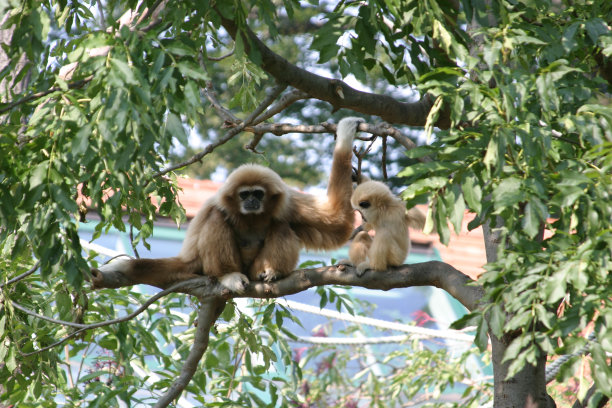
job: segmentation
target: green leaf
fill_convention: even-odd
[[[441,197],[437,197],[434,204],[434,217],[436,228],[442,244],[448,245],[450,238],[450,232],[447,221],[448,214],[447,213],[447,209],[444,203],[444,201]]]
[[[531,198],[525,206],[524,211],[523,217],[521,223],[524,231],[529,238],[533,238],[539,233],[541,224],[543,220],[542,219],[537,207],[536,201],[540,203],[539,205],[542,206],[541,202],[536,198]]]
[[[192,56],[196,54],[195,50],[183,43],[184,42],[178,41],[173,41],[169,43],[164,46],[165,50],[170,53],[177,56]],[[156,60],[156,65],[160,65],[159,58],[159,54]],[[163,57],[162,60],[163,62]]]
[[[170,112],[167,117],[166,124],[166,129],[172,136],[177,138],[182,144],[187,145],[188,143],[187,135],[180,119],[176,114]]]
[[[446,206],[449,210],[449,219],[454,228],[456,234],[460,234],[462,227],[462,223],[465,212],[465,204],[461,189],[459,185],[455,184],[447,191],[445,196]]]
[[[58,311],[62,320],[71,320],[71,316],[72,302],[69,295],[64,291],[58,291],[55,298]]]
[[[435,176],[434,177],[430,177],[419,180],[409,186],[403,191],[402,191],[401,195],[405,200],[409,200],[423,194],[431,191],[435,191],[445,186],[448,182],[448,178]]]
[[[208,79],[208,75],[206,73],[201,67],[194,63],[189,61],[180,61],[177,66],[180,72],[185,76],[193,79],[205,81]]]
[[[443,48],[446,53],[450,55],[453,41],[451,34],[448,32],[444,26],[439,20],[435,19],[433,22],[433,38],[439,41]]]
[[[340,49],[339,45],[333,44],[328,44],[324,46],[319,50],[319,58],[317,62],[318,64],[322,64],[327,62],[333,58],[336,57]]]
[[[32,190],[45,182],[47,176],[49,164],[48,162],[40,162],[32,171],[30,175],[29,182],[30,190]]]
[[[558,276],[562,274],[557,273],[547,279],[545,284],[543,288],[542,294],[545,298],[548,304],[552,304],[556,303],[564,297],[567,293],[566,289],[566,285],[565,276]],[[563,278],[563,280],[559,280],[559,278]]]
[[[475,343],[481,352],[487,349],[488,345],[488,324],[486,319],[481,319],[477,328],[477,330],[475,339]]]
[[[463,196],[466,202],[468,207],[476,213],[480,213],[482,206],[482,190],[478,182],[477,178],[474,174],[470,172],[464,176],[463,180],[462,189]]]
[[[505,179],[504,179],[494,188],[492,196],[497,208],[500,209],[511,207],[520,202],[525,200],[525,193],[521,190],[522,180],[515,177],[510,177]]]
[[[607,35],[610,31],[606,23],[602,19],[598,18],[594,18],[589,20],[585,23],[585,27],[588,34],[593,44],[597,44],[600,36]]]
[[[138,85],[138,81],[136,79],[131,67],[125,62],[121,60],[114,58],[110,58],[111,63],[119,75],[119,79],[120,78],[126,83],[132,85]]]
[[[92,128],[90,124],[87,124],[79,129],[72,141],[71,146],[71,150],[74,154],[79,155],[84,154],[87,150],[89,146],[89,138],[92,132]]]
[[[503,335],[503,331],[505,320],[505,315],[500,306],[501,305],[493,304],[489,311],[489,325],[493,334],[494,335],[499,338]]]
[[[483,159],[483,162],[489,172],[490,172],[493,167],[497,166],[500,160],[499,157],[499,147],[497,139],[495,137],[491,137],[487,148],[486,153]]]

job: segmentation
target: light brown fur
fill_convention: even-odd
[[[353,240],[349,250],[350,263],[356,266],[358,275],[361,276],[367,269],[385,270],[390,266],[397,266],[402,264],[410,251],[410,244],[408,227],[423,228],[425,217],[418,209],[414,208],[407,211],[404,202],[392,194],[388,187],[382,183],[375,181],[367,181],[358,185],[351,197],[351,205],[361,213],[365,221],[364,231],[358,233]],[[373,238],[368,234],[366,230],[374,230],[375,234]]]
[[[326,200],[289,188],[273,170],[256,164],[246,164],[233,171],[218,192],[205,203],[190,224],[181,251],[177,257],[157,259],[141,259],[109,263],[99,270],[118,271],[127,275],[146,279],[148,283],[163,287],[173,282],[203,274],[218,278],[222,284],[234,291],[243,291],[249,279],[269,281],[287,276],[297,265],[300,248],[317,249],[330,249],[339,247],[347,241],[353,228],[354,214],[350,201],[352,190],[351,173],[352,141],[360,120],[356,118],[345,118],[338,124],[338,139],[334,152]],[[261,188],[266,192],[262,201],[263,209],[258,213],[241,213],[241,200],[238,196],[239,191]]]

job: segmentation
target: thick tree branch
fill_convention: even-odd
[[[254,47],[254,51],[260,55],[262,68],[276,79],[279,83],[286,83],[308,94],[314,98],[328,102],[333,105],[334,109],[347,108],[361,113],[380,116],[384,121],[412,126],[424,126],[434,101],[427,95],[417,102],[401,102],[389,96],[364,92],[356,90],[339,80],[326,78],[312,73],[296,66],[270,50],[248,27],[241,33],[236,22],[225,18],[219,13],[223,26],[235,40],[238,35],[242,35],[244,43],[247,47]],[[450,125],[450,119],[447,114],[441,114],[436,126],[447,129]]]
[[[179,292],[197,296],[201,299],[208,297],[228,298],[233,297],[275,298],[297,293],[312,287],[326,285],[343,285],[386,290],[416,286],[435,286],[446,291],[464,305],[468,310],[473,310],[478,307],[483,295],[482,288],[466,275],[447,264],[439,261],[430,261],[422,263],[404,265],[384,271],[367,271],[362,277],[357,277],[355,268],[344,265],[332,266],[310,269],[299,269],[284,279],[272,283],[252,282],[242,294],[232,294],[220,285],[215,284],[207,277],[198,278],[189,280],[189,284],[181,286]],[[100,276],[95,281],[95,288],[113,288],[133,285],[141,282],[131,281],[124,277],[119,277],[120,273],[101,272],[96,269],[95,274]]]
[[[210,298],[201,305],[198,315],[198,324],[193,345],[187,358],[184,363],[179,376],[165,393],[158,401],[154,407],[158,408],[167,406],[180,395],[188,384],[195,373],[199,362],[208,346],[210,329],[221,313],[224,307],[225,301],[219,298]]]

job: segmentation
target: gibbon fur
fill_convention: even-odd
[[[245,164],[233,171],[216,194],[205,203],[189,225],[181,251],[176,257],[156,259],[120,259],[100,267],[101,271],[121,272],[136,281],[161,287],[202,274],[216,278],[231,291],[242,292],[251,280],[272,281],[286,276],[297,266],[300,248],[324,250],[339,247],[347,241],[353,229],[354,213],[350,200],[352,191],[352,145],[357,128],[362,119],[349,117],[339,121],[326,200],[292,189],[284,183],[280,176],[269,168],[254,164]]]
[[[364,220],[363,231],[359,232],[354,238],[349,249],[350,263],[356,267],[358,276],[362,276],[367,269],[385,270],[390,266],[397,266],[402,264],[410,251],[410,243],[408,227],[422,229],[426,218],[420,210],[413,208],[407,211],[404,202],[392,194],[388,187],[381,182],[373,181],[366,181],[357,186],[351,197],[352,206],[361,213]],[[375,230],[374,238],[368,234],[367,230]]]

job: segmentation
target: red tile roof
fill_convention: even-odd
[[[191,218],[195,216],[197,212],[207,199],[214,195],[223,183],[214,182],[210,180],[200,180],[188,178],[178,178],[178,185],[180,189],[178,199],[185,209],[187,217]]]
[[[438,235],[434,233],[427,235],[421,231],[410,229],[410,237],[413,242],[428,243],[438,250],[443,261],[451,265],[460,271],[475,279],[484,272],[483,265],[486,264],[486,255],[484,243],[484,239],[482,226],[468,232],[467,225],[474,219],[475,215],[466,211],[464,215],[461,231],[457,235],[451,225],[450,228],[452,232],[448,246],[441,243]],[[426,212],[426,205],[421,209]]]
[[[467,225],[475,216],[466,211],[461,231],[458,235],[452,232],[448,247],[440,242],[438,235],[434,233],[427,235],[421,231],[410,229],[410,237],[413,242],[431,245],[438,250],[443,261],[475,279],[485,270],[481,267],[486,263],[486,257],[483,238],[483,232],[481,227],[471,231],[467,231]],[[178,199],[185,209],[188,218],[192,218],[207,199],[213,195],[218,190],[222,183],[215,182],[208,180],[199,180],[187,178],[179,178],[178,184],[181,189]],[[427,212],[426,206],[422,206],[421,211]]]

